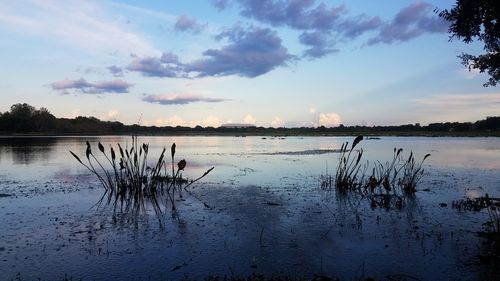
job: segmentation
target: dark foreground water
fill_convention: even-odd
[[[454,200],[487,194],[500,198],[500,138],[398,138],[386,137],[361,142],[366,160],[384,162],[391,159],[394,147],[403,148],[406,157],[412,149],[419,160],[427,153],[433,154],[424,164],[425,174],[414,197],[407,198],[402,209],[372,208],[367,200],[354,196],[343,197],[320,188],[320,175],[333,174],[338,163],[338,154],[333,151],[352,138],[308,137],[267,138],[255,137],[142,137],[138,141],[150,143],[150,157],[153,161],[164,146],[170,147],[172,142],[177,143],[177,159],[185,158],[188,164],[184,175],[191,178],[197,177],[210,167],[215,165],[215,170],[192,190],[197,199],[187,194],[177,202],[179,217],[173,218],[167,209],[161,219],[166,227],[161,229],[154,214],[143,216],[138,221],[114,220],[112,209],[93,207],[102,194],[101,185],[68,153],[70,149],[81,156],[85,155],[85,141],[89,140],[93,145],[99,140],[107,147],[118,142],[124,144],[132,140],[127,137],[55,137],[51,138],[0,138],[0,280],[22,279],[27,280],[60,280],[66,275],[78,280],[167,280],[184,278],[203,279],[209,275],[246,276],[254,273],[311,278],[316,274],[340,277],[349,280],[367,276],[385,280],[495,280],[499,275],[497,266],[486,259],[492,250],[488,240],[477,234],[485,229],[487,212],[459,212],[451,207]]]

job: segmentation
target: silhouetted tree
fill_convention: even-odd
[[[35,110],[32,114],[32,121],[33,127],[32,129],[37,132],[46,132],[51,131],[54,129],[56,120],[55,116],[51,114],[49,110],[43,107],[38,110]]]
[[[31,132],[33,128],[32,117],[36,109],[32,106],[26,103],[19,103],[11,106],[8,120],[15,129],[15,131],[20,132]]]
[[[475,125],[478,130],[495,130],[499,131],[500,129],[500,117],[488,117],[484,120],[477,121]]]
[[[449,32],[451,41],[455,37],[468,44],[476,40],[483,42],[485,53],[477,56],[465,53],[463,53],[458,57],[462,59],[463,65],[470,69],[477,69],[481,72],[487,72],[490,76],[488,82],[483,86],[495,86],[500,80],[500,0],[457,0],[455,6],[450,10],[444,10],[439,13],[439,16],[450,22]]]

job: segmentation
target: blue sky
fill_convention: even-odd
[[[448,41],[447,24],[436,16],[434,9],[449,9],[455,1],[380,1],[248,0],[134,1],[19,1],[0,1],[0,58],[2,65],[0,71],[1,111],[7,111],[13,103],[26,102],[36,107],[45,107],[58,117],[94,116],[104,120],[117,120],[127,124],[139,123],[146,125],[218,126],[223,123],[252,123],[262,126],[291,126],[381,125],[451,121],[472,121],[500,114],[500,93],[495,87],[483,88],[486,75],[465,69],[456,56],[464,52],[481,53],[481,45]]]

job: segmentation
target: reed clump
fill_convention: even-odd
[[[117,151],[111,144],[108,151],[99,141],[98,148],[103,157],[96,157],[89,142],[86,142],[85,162],[72,151],[69,151],[77,161],[95,175],[104,188],[104,193],[96,205],[98,206],[104,203],[112,206],[114,211],[137,215],[141,213],[146,213],[148,205],[152,207],[158,216],[163,213],[161,207],[170,204],[174,213],[176,211],[175,202],[175,194],[182,198],[182,191],[211,172],[215,167],[210,168],[200,177],[192,181],[188,181],[182,178],[182,173],[188,163],[183,159],[175,164],[176,143],[171,144],[171,174],[167,171],[166,148],[164,147],[159,157],[153,162],[149,161],[149,144],[139,145],[137,137],[133,135],[131,146],[122,147],[119,143]]]
[[[360,186],[361,181],[358,177],[361,169],[360,161],[362,157],[363,153],[363,149],[356,150],[353,155],[354,150],[357,145],[363,138],[363,136],[357,136],[353,142],[350,149],[348,149],[348,142],[343,143],[340,150],[339,159],[339,164],[336,171],[334,184],[336,188],[341,192],[346,192],[350,191],[355,190]]]
[[[406,197],[414,194],[418,183],[424,175],[423,163],[431,154],[426,154],[420,162],[416,161],[412,151],[407,159],[403,157],[403,148],[394,148],[392,160],[384,163],[376,160],[371,169],[371,175],[367,177],[366,172],[371,163],[362,161],[363,153],[363,148],[355,149],[363,139],[363,136],[357,136],[349,148],[349,142],[343,143],[339,152],[339,163],[334,177],[330,176],[321,176],[320,180],[322,189],[334,189],[341,194],[354,193],[359,194],[369,199],[372,207],[397,208],[403,208]]]

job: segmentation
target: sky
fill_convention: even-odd
[[[267,127],[362,125],[392,125],[454,121],[472,121],[500,115],[500,91],[494,87],[482,87],[489,77],[476,71],[468,71],[457,57],[464,52],[479,55],[483,46],[475,43],[467,45],[457,40],[449,41],[448,24],[439,18],[435,11],[451,8],[456,1],[376,1],[278,0],[100,1],[0,0],[0,82],[0,112],[6,112],[14,103],[28,103],[38,108],[45,107],[57,117],[95,116],[99,119],[134,124],[162,126],[219,126],[225,123],[249,123]]]

